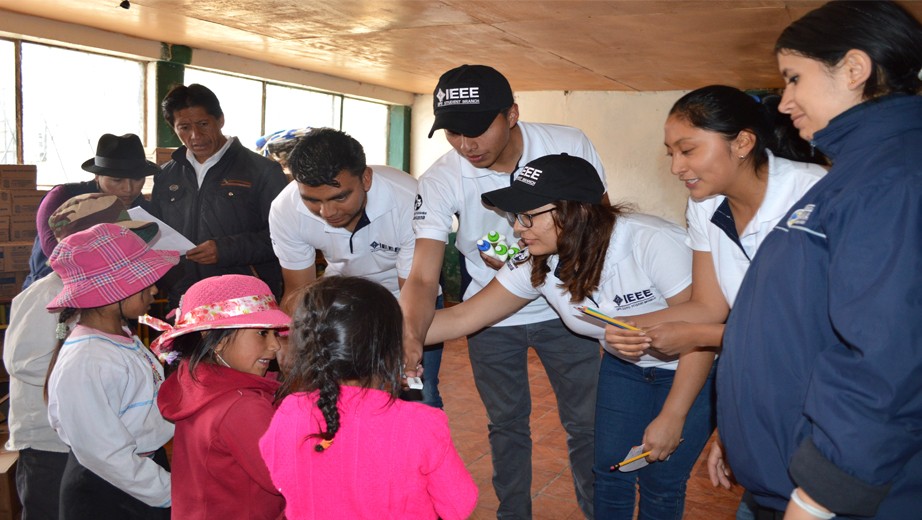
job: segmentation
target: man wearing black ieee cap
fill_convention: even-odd
[[[464,298],[471,298],[491,281],[501,264],[481,255],[476,243],[484,235],[495,230],[515,241],[513,229],[504,212],[483,205],[481,194],[508,186],[526,163],[545,155],[565,153],[589,160],[605,183],[604,169],[591,141],[579,130],[563,126],[521,122],[508,80],[492,67],[465,64],[442,75],[435,90],[433,102],[435,118],[430,134],[441,128],[453,149],[440,158],[420,178],[413,224],[416,240],[412,269],[399,298],[405,315],[405,349],[408,376],[425,370],[419,364],[423,350],[422,345],[433,316],[445,244],[452,229],[452,215],[460,215],[456,244],[471,280],[463,291]],[[494,471],[493,485],[500,502],[497,518],[531,518],[531,441],[529,423],[531,409],[527,365],[527,348],[534,347],[545,367],[558,400],[560,419],[566,430],[571,467],[579,506],[588,518],[592,518],[594,435],[594,408],[600,356],[599,343],[571,334],[543,299],[533,302],[510,317],[468,338],[469,354],[477,388],[487,410]]]

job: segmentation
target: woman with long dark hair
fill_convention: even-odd
[[[725,330],[718,382],[720,435],[738,481],[751,492],[760,507],[759,518],[918,518],[922,509],[922,225],[922,49],[922,25],[893,2],[831,2],[797,20],[782,33],[776,45],[779,68],[787,86],[779,109],[789,115],[802,136],[832,160],[832,170],[795,203],[762,245],[741,286]]]
[[[577,307],[591,307],[610,316],[650,312],[686,301],[690,294],[692,254],[684,244],[685,231],[663,218],[631,213],[603,202],[604,188],[591,164],[580,158],[563,154],[542,157],[528,163],[510,187],[483,194],[484,203],[510,213],[515,230],[529,247],[530,259],[515,258],[500,269],[495,279],[473,298],[437,313],[425,341],[436,342],[471,334],[519,309],[534,299],[544,296],[570,330],[603,341],[605,324],[583,315]],[[714,352],[690,351],[678,356],[645,355],[638,358],[623,356],[603,342],[606,352],[602,358],[596,406],[594,517],[609,519],[632,519],[640,483],[640,518],[680,518],[684,507],[685,481],[714,427],[712,380]],[[651,464],[637,471],[612,471],[612,466],[624,460],[633,447],[642,445]],[[561,410],[583,399],[583,395],[558,396]]]
[[[767,96],[762,103],[736,88],[715,85],[702,88],[686,94],[673,105],[665,126],[665,144],[672,161],[672,173],[690,189],[687,216],[689,238],[685,242],[694,250],[692,296],[688,302],[646,315],[632,317],[630,324],[643,326],[643,332],[608,327],[606,338],[612,347],[626,355],[639,355],[646,351],[674,355],[691,348],[721,346],[726,319],[747,269],[767,236],[786,213],[788,208],[826,174],[825,168],[807,162],[826,160],[799,137],[789,118],[777,111],[779,96]],[[746,496],[738,518],[744,518],[750,499]],[[718,474],[725,484],[730,485],[724,475]]]

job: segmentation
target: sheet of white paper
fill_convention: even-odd
[[[648,465],[646,458],[640,458],[642,459],[623,465],[617,469],[621,472],[629,472],[638,470]],[[628,460],[641,454],[644,452],[644,445],[640,445],[632,448],[623,460]]]
[[[159,227],[159,237],[152,241],[150,245],[152,249],[161,250],[174,250],[178,251],[180,255],[185,255],[186,252],[196,246],[177,231],[152,215],[140,207],[128,208],[128,212],[132,220],[144,222],[156,222]]]

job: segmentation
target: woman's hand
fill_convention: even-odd
[[[648,425],[645,431],[642,443],[645,449],[651,451],[646,460],[651,463],[664,460],[675,451],[680,442],[685,420],[685,416],[677,416],[662,412]]]
[[[686,351],[700,346],[696,337],[698,325],[681,321],[661,323],[645,329],[648,337],[651,340],[648,346],[655,349],[661,353],[670,356],[674,356]]]
[[[605,341],[614,349],[623,355],[634,357],[639,357],[643,355],[643,351],[650,346],[651,339],[642,331],[635,331],[621,328],[613,325],[607,324],[605,328]],[[636,323],[624,318],[614,318],[623,323],[636,327]]]
[[[732,485],[731,480],[732,476],[732,472],[724,457],[723,448],[722,444],[718,438],[712,443],[707,462],[709,476],[713,486],[717,487],[721,486],[729,490]]]

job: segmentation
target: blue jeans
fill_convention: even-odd
[[[688,413],[682,434],[683,441],[667,461],[656,462],[634,472],[609,471],[611,466],[623,460],[631,448],[640,444],[649,423],[658,416],[671,389],[675,371],[661,368],[641,368],[605,353],[601,364],[596,412],[595,475],[594,509],[596,517],[608,520],[631,520],[635,509],[636,483],[640,486],[639,519],[678,520],[683,516],[686,484],[693,466],[716,426],[714,380],[715,366],[711,371],[702,389]]]
[[[438,388],[439,378],[438,378],[444,345],[443,342],[425,347],[422,362],[424,368],[422,378],[423,382],[422,397],[422,403],[432,407],[443,409],[443,403]],[[436,302],[436,309],[444,309],[444,300],[443,295],[438,295]]]

